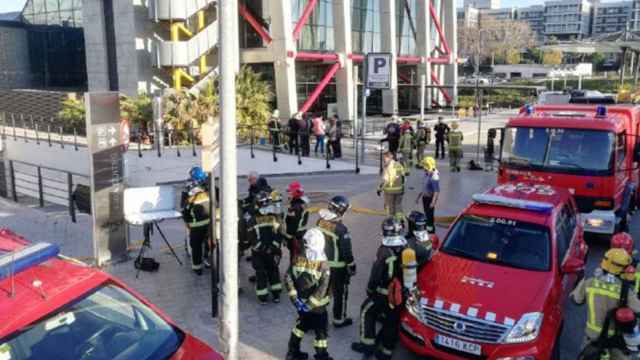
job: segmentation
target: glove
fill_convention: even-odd
[[[298,311],[299,312],[305,313],[310,311],[310,307],[298,298],[296,298],[294,302],[294,305]]]
[[[354,263],[347,265],[347,270],[349,275],[351,276],[355,276],[356,274],[356,264]]]
[[[382,192],[379,188],[376,192],[377,196],[380,197],[382,193]]]

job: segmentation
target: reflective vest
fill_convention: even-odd
[[[383,180],[382,189],[385,193],[392,194],[400,194],[404,192],[404,184],[405,180],[404,175],[404,168],[401,164],[397,162],[392,160],[389,164],[384,170],[383,175]]]
[[[449,148],[453,150],[458,150],[462,148],[463,135],[462,132],[455,130],[457,131],[451,131],[448,136],[449,136]]]
[[[314,309],[321,309],[327,306],[330,302],[330,298],[328,292],[330,274],[328,264],[321,262],[308,260],[302,257],[297,257],[291,267],[287,275],[286,284],[290,298],[298,297]]]
[[[189,228],[196,228],[206,226],[208,226],[210,222],[209,202],[209,196],[204,190],[188,198],[183,217]]]
[[[588,310],[587,319],[587,329],[593,333],[591,335],[598,336],[602,330],[603,324],[608,312],[612,309],[616,308],[620,299],[621,293],[621,283],[610,283],[594,278],[590,284],[586,288]],[[616,330],[612,328],[607,331],[609,331],[609,335],[613,335]]]
[[[399,147],[402,152],[406,152],[408,153],[412,151],[413,147],[413,137],[410,132],[407,132],[401,136]]]

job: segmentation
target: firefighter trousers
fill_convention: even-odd
[[[348,293],[350,280],[350,276],[346,268],[347,267],[334,268],[332,267],[330,271],[330,283],[333,300],[333,325],[343,325],[347,318]]]
[[[393,351],[398,340],[398,327],[400,315],[399,309],[390,309],[386,296],[377,294],[367,298],[361,306],[359,334],[360,336],[360,342],[364,345],[374,347],[377,345],[377,351],[383,355],[383,358],[391,358]],[[379,318],[384,315],[382,326],[378,334],[376,330],[376,324]],[[379,343],[376,342],[379,338]]]
[[[252,258],[251,256],[252,265],[256,273],[256,295],[261,302],[267,301],[270,292],[274,299],[279,298],[282,290],[282,285],[279,272],[279,263],[281,255],[276,253],[259,251],[252,251]]]
[[[318,358],[328,358],[328,317],[327,310],[325,308],[320,312],[298,312],[298,318],[292,332],[288,345],[290,353],[299,353],[301,342],[307,332],[314,331],[315,335],[314,348]]]
[[[201,270],[203,267],[203,257],[209,257],[209,245],[208,243],[209,225],[203,225],[205,226],[193,227],[189,229],[189,241],[191,249],[192,263],[192,270]]]
[[[418,167],[422,166],[422,162],[424,157],[424,153],[425,151],[426,145],[417,145],[416,150],[416,166]]]
[[[403,210],[402,205],[403,193],[388,193],[384,192],[384,206],[386,213],[390,216],[403,215]]]
[[[449,151],[450,162],[450,166],[452,171],[460,171],[460,161],[462,158],[462,149],[458,148],[450,148]]]

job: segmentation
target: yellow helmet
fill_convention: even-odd
[[[459,127],[459,126],[458,122],[455,121],[451,123],[451,128],[454,129],[458,129]]]
[[[282,196],[280,192],[276,191],[272,191],[270,195],[272,202],[281,202],[282,200]]]
[[[613,248],[606,252],[600,266],[603,270],[611,274],[620,275],[627,266],[631,264],[632,260],[630,255],[623,249],[617,248]]]
[[[428,171],[432,171],[436,169],[436,160],[432,157],[427,157],[422,161],[422,165],[424,169]]]

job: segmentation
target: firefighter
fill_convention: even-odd
[[[376,259],[372,267],[367,287],[367,297],[361,306],[360,321],[360,341],[352,344],[352,350],[368,356],[375,354],[377,359],[390,359],[397,341],[397,326],[399,322],[399,309],[389,303],[389,287],[393,280],[401,278],[401,254],[407,245],[405,237],[402,235],[403,229],[402,223],[396,217],[388,217],[382,224],[382,243],[377,252]],[[379,336],[376,331],[376,323],[379,318],[383,318]],[[376,347],[376,339],[379,339],[379,343]]]
[[[445,151],[444,144],[448,134],[450,130],[449,126],[443,122],[443,117],[439,117],[437,123],[434,128],[435,134],[435,148],[436,146],[435,154],[435,158],[439,158],[444,159],[445,157]],[[441,153],[441,158],[440,156]]]
[[[353,255],[350,233],[342,221],[344,214],[349,210],[350,206],[347,198],[343,196],[335,196],[330,201],[327,209],[322,209],[319,213],[320,218],[316,227],[325,235],[326,251],[331,271],[331,289],[333,301],[333,326],[339,328],[352,325],[353,320],[347,316],[348,295],[348,289],[351,277],[355,275],[356,271],[356,266]]]
[[[460,161],[463,155],[462,151],[463,133],[457,129],[459,129],[459,125],[457,122],[453,122],[451,125],[452,130],[448,134],[448,143],[451,172],[460,172]]]
[[[306,205],[308,204],[308,200],[306,196],[304,196],[304,190],[301,184],[297,181],[293,181],[287,188],[290,204],[285,218],[287,247],[289,251],[291,264],[300,251],[302,250],[301,241],[307,225],[309,217],[309,213],[306,209]]]
[[[255,272],[256,294],[261,305],[266,304],[270,293],[274,303],[278,303],[280,299],[280,293],[282,289],[282,285],[280,281],[279,267],[279,263],[281,256],[281,246],[283,239],[283,226],[277,215],[273,214],[271,204],[271,198],[269,193],[263,191],[256,195],[256,202],[258,209],[256,216],[252,218],[248,231],[252,247],[251,261]]]
[[[432,157],[426,157],[423,162],[423,166],[425,170],[425,173],[423,181],[422,190],[416,199],[416,204],[419,204],[421,198],[422,200],[423,207],[427,222],[427,231],[431,234],[435,234],[435,227],[434,223],[435,215],[435,208],[439,199],[440,189],[440,178],[438,170],[436,168],[436,160]]]
[[[416,211],[412,211],[408,217],[408,228],[406,237],[407,245],[415,251],[418,267],[420,268],[427,263],[431,256],[432,250],[432,244],[431,235],[427,230],[427,218],[423,213]]]
[[[311,229],[305,233],[303,240],[304,244],[304,252],[295,258],[285,277],[285,281],[289,296],[298,312],[298,318],[289,340],[286,360],[306,360],[309,355],[300,350],[301,341],[307,331],[315,331],[314,347],[316,360],[331,360],[328,351],[328,319],[327,308],[329,301],[330,269],[325,251],[325,236],[317,229]]]
[[[424,124],[420,121],[418,121],[417,126],[416,141],[415,139],[416,145],[416,168],[420,168],[424,157],[424,152],[431,139],[431,130],[429,126]]]
[[[402,201],[404,192],[405,182],[404,169],[402,165],[393,159],[393,153],[387,152],[383,155],[384,168],[381,181],[376,194],[379,196],[384,193],[384,208],[388,216],[403,216]]]
[[[388,150],[395,156],[398,150],[401,133],[400,127],[399,120],[397,116],[393,116],[390,123],[385,126],[384,132],[385,138],[380,141],[381,143],[387,141],[389,146]]]
[[[279,191],[275,190],[270,193],[271,201],[271,213],[277,216],[281,222],[284,221],[285,215],[283,205],[283,200],[282,195]]]
[[[412,156],[414,144],[413,132],[411,131],[411,127],[402,129],[402,135],[400,139],[399,147],[401,155],[400,161],[404,169],[404,175],[409,177],[412,164]]]
[[[204,260],[208,260],[209,246],[210,201],[208,192],[206,190],[206,184],[209,178],[204,171],[199,167],[193,167],[190,171],[190,178],[192,182],[186,194],[185,204],[182,211],[182,216],[188,230],[189,234],[192,262],[192,270],[198,275],[203,275],[203,264]],[[209,267],[208,261],[204,264]]]
[[[613,331],[611,326],[605,328],[604,324],[610,324],[612,315],[621,306],[630,308],[635,313],[640,312],[640,301],[635,293],[626,291],[626,299],[620,300],[623,296],[623,281],[621,277],[623,272],[632,262],[631,256],[623,249],[617,248],[608,250],[605,254],[600,266],[595,272],[593,277],[581,280],[577,287],[571,294],[574,301],[578,304],[582,304],[586,301],[588,305],[587,320],[583,345],[583,356],[595,348],[598,352],[607,348],[610,360],[630,359],[624,340],[618,331]]]
[[[624,249],[627,253],[631,255],[632,259],[632,265],[637,268],[638,266],[638,259],[634,256],[637,252],[635,249],[634,241],[630,234],[625,232],[621,232],[616,234],[611,238],[610,247],[613,248],[619,248]],[[633,280],[634,285],[633,287],[636,294],[640,295],[640,272],[635,272]]]

